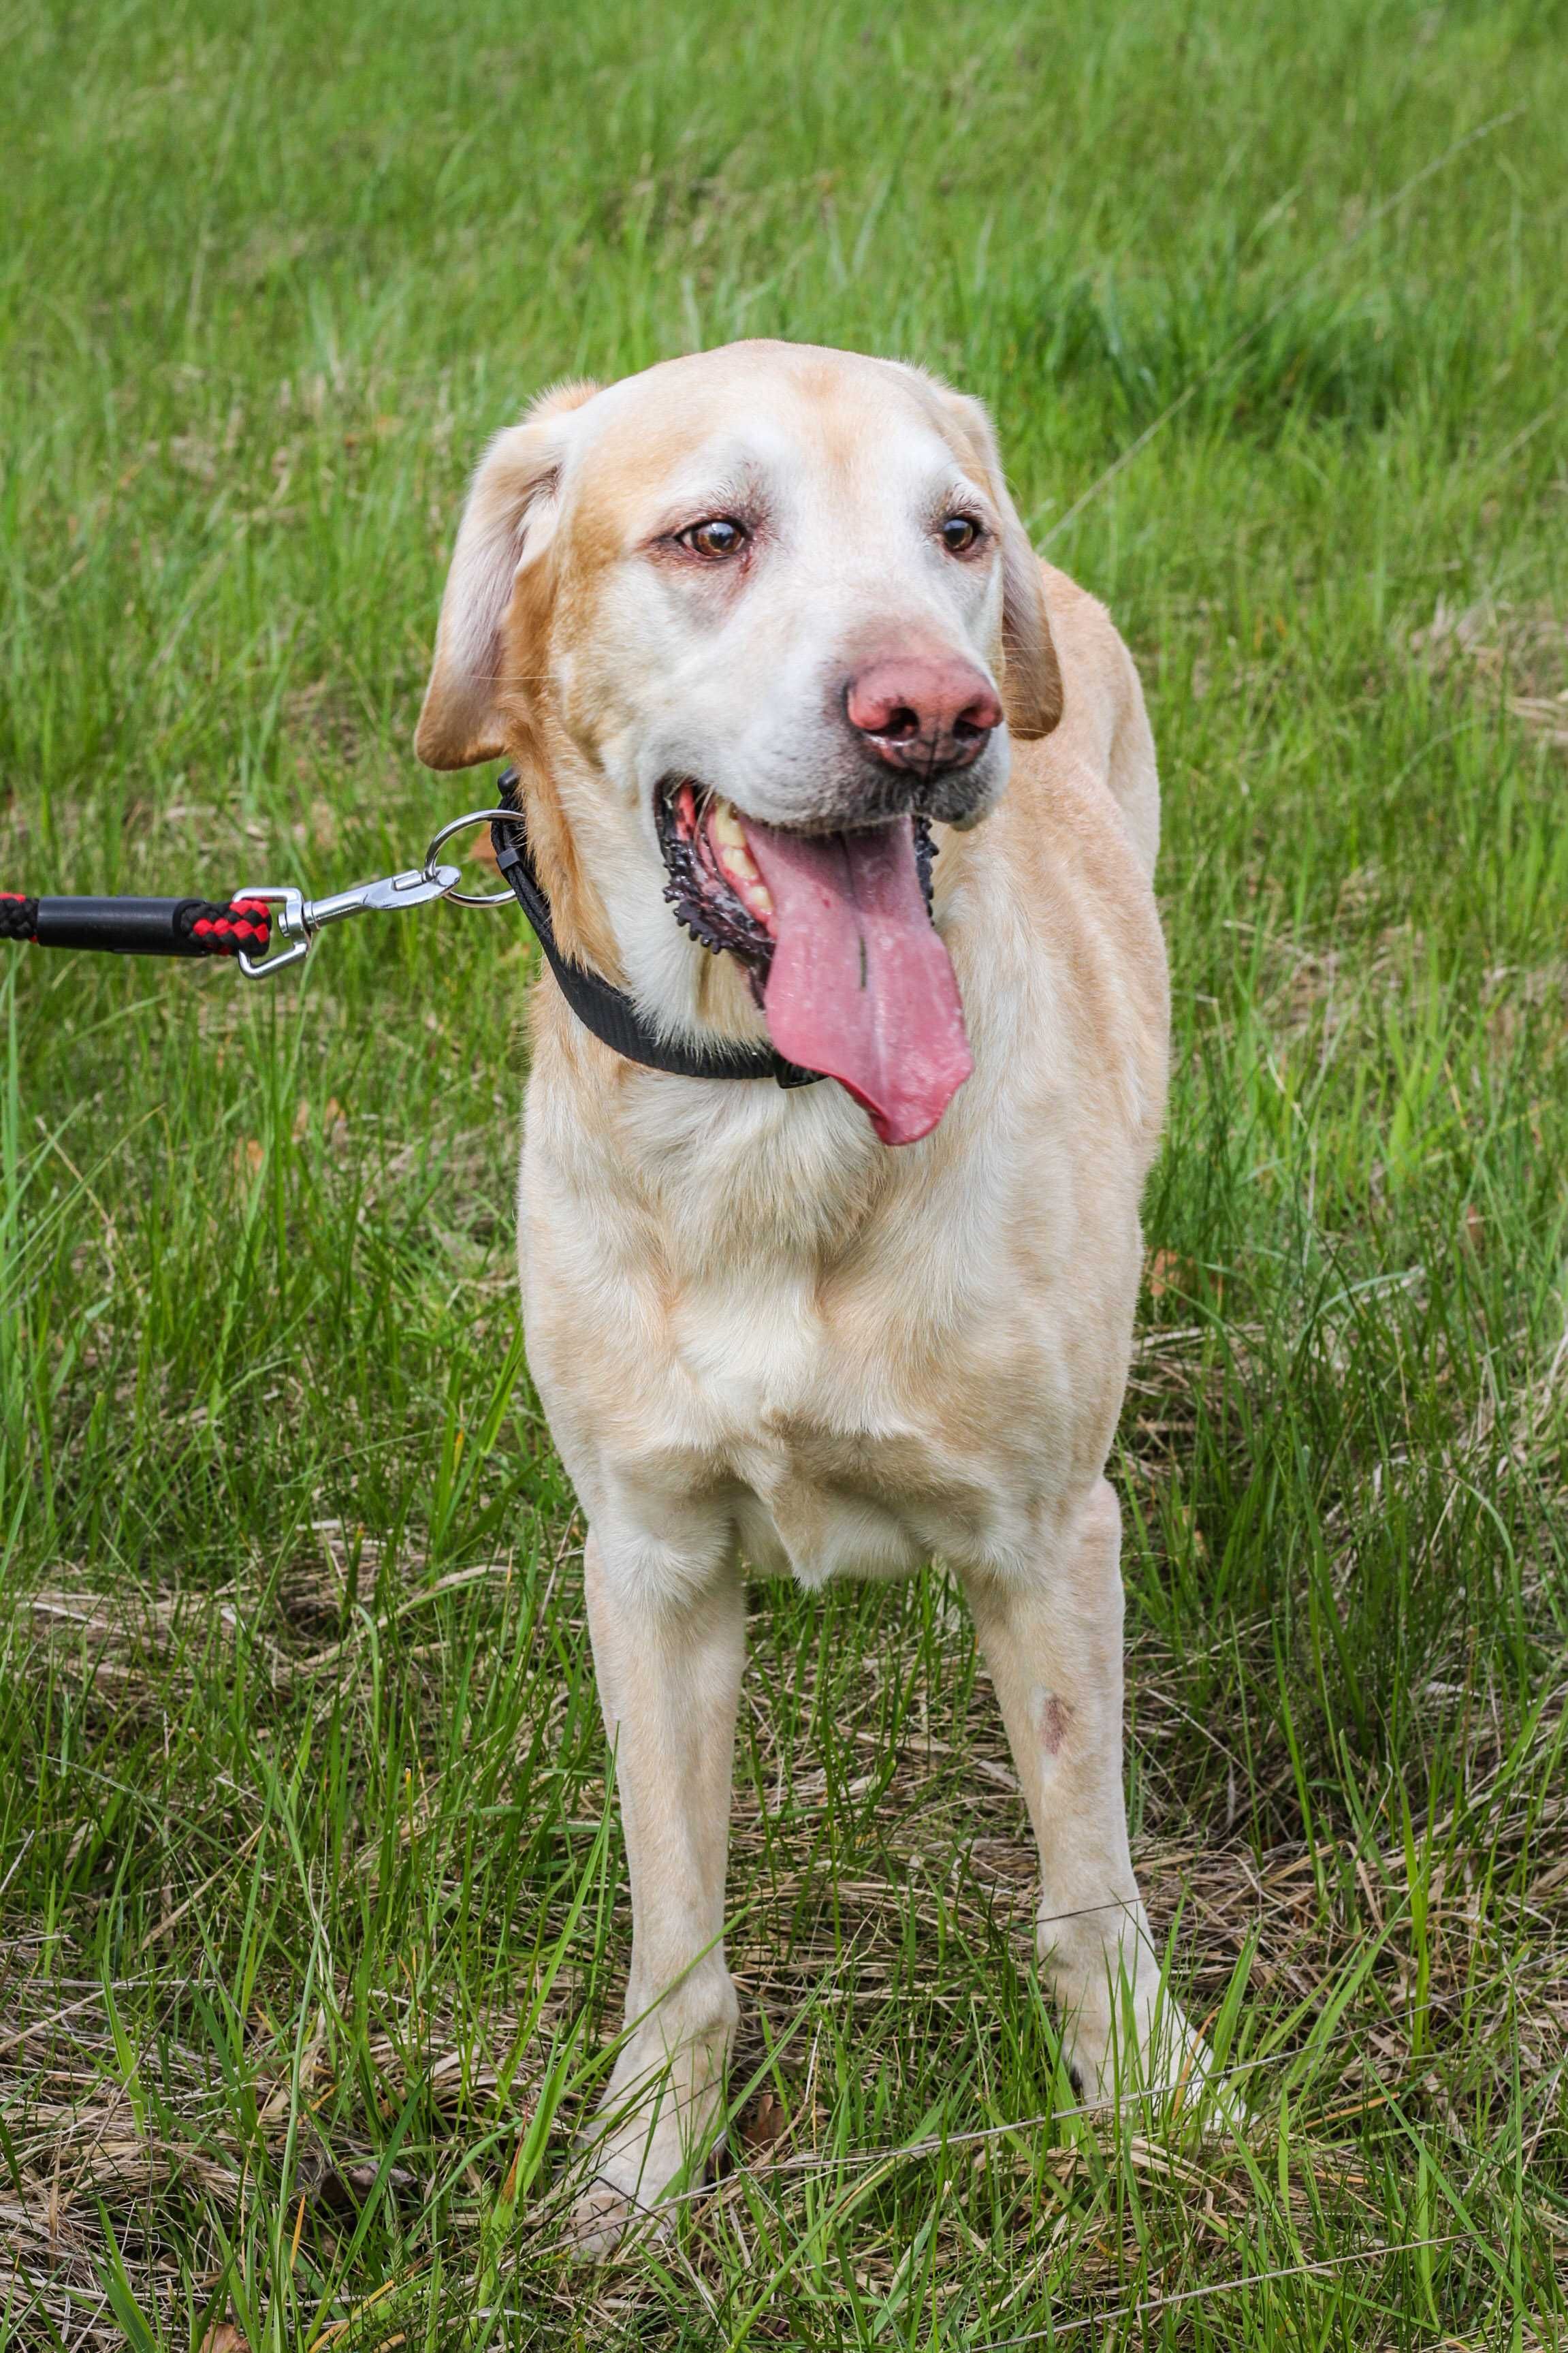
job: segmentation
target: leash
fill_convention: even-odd
[[[254,947],[266,951],[269,934],[268,911],[257,895],[237,893],[230,900],[217,902],[194,899],[143,899],[104,897],[33,897],[0,892],[0,938],[52,947],[103,949],[121,954],[194,957],[221,955],[235,957]]]
[[[263,979],[305,958],[321,927],[355,913],[415,906],[451,893],[461,870],[427,862],[424,868],[374,881],[325,898],[312,900],[292,886],[249,885],[226,901],[119,896],[32,896],[0,892],[0,937],[43,947],[85,950],[120,955],[232,958],[248,979]],[[274,931],[286,944],[274,946]]]
[[[498,807],[466,813],[443,826],[431,839],[422,865],[315,900],[295,886],[249,885],[226,901],[106,896],[37,897],[0,892],[0,938],[46,948],[78,949],[121,955],[230,958],[247,980],[263,980],[306,960],[321,929],[360,913],[397,912],[444,900],[483,909],[516,901],[534,931],[546,961],[573,1013],[585,1028],[626,1059],[672,1074],[733,1081],[770,1079],[784,1089],[816,1083],[822,1074],[788,1062],[769,1048],[721,1044],[704,1050],[659,1037],[627,994],[563,954],[556,939],[550,902],[533,863],[521,809],[517,772],[508,769],[498,782]],[[451,837],[487,821],[504,890],[478,894],[460,890],[461,868],[440,860],[439,852]]]

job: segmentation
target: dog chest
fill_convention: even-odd
[[[700,1529],[704,1549],[728,1530],[753,1567],[816,1586],[837,1575],[884,1577],[910,1573],[935,1555],[959,1565],[994,1566],[1027,1554],[1043,1490],[1053,1486],[1064,1450],[1052,1442],[1054,1377],[1036,1348],[1007,1347],[1005,1332],[991,1327],[983,1355],[952,1341],[940,1349],[916,1337],[884,1292],[882,1319],[826,1314],[811,1283],[782,1282],[773,1279],[718,1295],[689,1293],[667,1315],[657,1348],[628,1322],[613,1342],[601,1324],[597,1344],[609,1354],[584,1392],[582,1349],[574,1350],[575,1376],[554,1380],[550,1364],[534,1364],[567,1464],[595,1514],[598,1493],[614,1493],[614,1516],[652,1537],[678,1524]]]

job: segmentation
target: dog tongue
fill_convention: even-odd
[[[952,962],[929,917],[915,857],[911,819],[907,816],[873,831],[808,837],[743,819],[748,844],[774,903],[775,944],[763,1007],[773,1046],[784,1059],[837,1079],[868,1112],[878,1135],[888,1145],[913,1142],[934,1128],[973,1067]]]

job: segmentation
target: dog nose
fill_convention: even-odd
[[[977,667],[955,656],[906,656],[875,660],[849,681],[845,706],[851,724],[882,760],[894,766],[931,773],[968,766],[979,754],[1004,717],[995,691]]]

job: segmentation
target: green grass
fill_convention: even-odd
[[[1117,1478],[1127,1498],[1131,1803],[1143,1881],[1189,2003],[1242,2071],[1254,2121],[1229,2139],[1072,2115],[1031,1967],[1027,1830],[967,1620],[942,1579],[814,1599],[759,1586],[738,1766],[731,1947],[744,2002],[731,2170],[665,2241],[586,2275],[562,2257],[559,2171],[616,2023],[629,1923],[580,1598],[580,1525],[519,1356],[510,1240],[528,944],[518,918],[440,910],[330,935],[303,980],[7,952],[0,978],[0,2348],[382,2347],[1475,2348],[1557,2343],[1568,2309],[1568,1810],[1564,1810],[1568,778],[1568,15],[1556,4],[1006,7],[591,3],[581,10],[13,0],[0,11],[0,883],[37,890],[338,886],[414,859],[437,819],[488,798],[489,776],[432,782],[408,751],[462,481],[485,438],[544,382],[763,331],[913,355],[989,399],[1036,539],[1108,600],[1141,658],[1163,762],[1177,1074]]]

